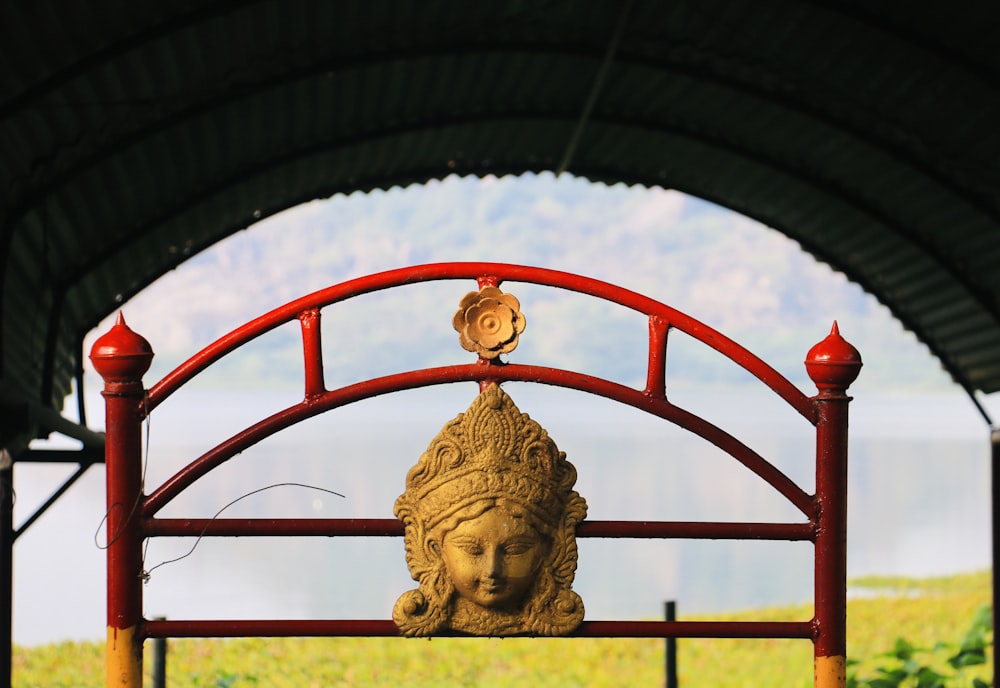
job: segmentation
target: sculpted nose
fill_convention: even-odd
[[[503,563],[501,553],[496,550],[489,550],[486,554],[485,566],[488,576],[492,578],[497,578],[501,576]]]

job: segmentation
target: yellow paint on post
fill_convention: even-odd
[[[846,685],[846,658],[843,656],[828,656],[826,657],[815,657],[814,664],[814,688],[844,688]]]
[[[106,688],[142,688],[142,649],[141,644],[138,640],[136,627],[124,629],[116,629],[108,626],[108,631],[106,651]]]

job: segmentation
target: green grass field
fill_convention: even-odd
[[[244,687],[293,688],[394,685],[448,687],[493,686],[663,686],[664,641],[620,639],[469,639],[439,638],[431,640],[389,638],[295,639],[249,639],[221,640],[182,639],[169,641],[168,684],[172,688],[240,688]],[[949,648],[931,650],[940,642],[957,648],[979,608],[991,602],[989,572],[934,579],[871,578],[851,581],[852,598],[848,605],[848,655],[860,663],[853,669],[861,679],[893,660],[878,656],[894,648],[898,637],[926,651],[918,657],[948,676],[956,672],[948,666]],[[683,639],[678,641],[679,677],[682,688],[812,687],[812,644],[805,640],[717,640]],[[63,643],[35,648],[14,647],[14,688],[83,688],[104,686],[103,643]],[[696,618],[772,620],[800,620],[812,617],[809,605]],[[965,670],[958,685],[968,686],[974,676],[988,679],[992,670],[992,650],[986,664]]]

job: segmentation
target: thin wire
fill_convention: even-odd
[[[149,461],[151,437],[151,414],[147,411],[145,414],[145,424],[146,428],[145,449],[144,459],[140,481],[140,494],[145,494],[145,483]],[[143,410],[148,409],[148,390],[144,390],[144,395],[142,405]]]
[[[148,582],[153,571],[165,565],[177,562],[190,556],[201,542],[210,526],[224,511],[238,502],[246,498],[276,487],[299,487],[315,490],[340,497],[345,498],[343,494],[322,487],[294,482],[283,482],[269,485],[253,490],[238,497],[225,505],[214,514],[198,535],[190,550],[184,554],[174,558],[163,561],[148,569],[143,570],[140,574],[144,582]]]
[[[141,500],[141,492],[137,496],[127,516],[122,522],[118,530],[108,541],[105,545],[101,545],[98,539],[101,529],[107,521],[112,510],[116,507],[121,507],[121,504],[117,502],[113,504],[107,509],[98,525],[94,535],[95,546],[101,550],[105,550],[111,547],[121,535],[124,528],[137,512],[139,504]]]
[[[143,409],[145,414],[146,436],[144,461],[140,481],[140,495],[145,495],[145,483],[149,462],[149,458],[151,451],[151,414],[148,410],[148,401],[149,399],[148,390],[144,390]],[[141,563],[145,564],[150,538],[145,538],[143,544],[141,556]],[[141,578],[144,575],[140,574]]]
[[[283,486],[298,487],[315,490],[343,498],[345,495],[329,489],[297,482],[283,482],[269,485],[248,492],[238,497],[225,505],[214,514],[199,534],[190,549],[183,555],[163,561],[148,569],[143,569],[140,574],[141,579],[148,583],[154,570],[163,566],[180,561],[192,555],[210,526],[227,509],[242,500],[270,489]],[[137,512],[139,504],[145,491],[145,483],[150,459],[151,431],[151,414],[147,413],[145,419],[145,428],[146,432],[142,471],[140,477],[140,488],[134,504],[118,532],[103,546],[99,543],[98,539],[101,528],[108,519],[112,509],[120,505],[116,503],[107,510],[100,522],[94,536],[96,546],[100,549],[107,549],[120,537],[122,528]],[[150,539],[145,537],[141,560],[145,563]],[[148,390],[143,403],[148,403]]]
[[[105,545],[100,545],[99,538],[101,529],[107,521],[111,512],[116,506],[121,507],[120,503],[115,503],[108,508],[100,521],[94,534],[95,546],[101,550],[106,550],[116,542],[124,528],[137,512],[140,503],[145,490],[145,481],[149,462],[151,429],[151,414],[147,414],[145,421],[146,434],[142,468],[140,478],[140,488],[128,515],[120,525],[118,531],[110,537]],[[143,549],[143,561],[148,543],[148,539]],[[143,403],[146,404],[148,397],[148,391],[146,391]]]

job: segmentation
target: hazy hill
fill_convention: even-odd
[[[844,335],[861,350],[866,366],[858,384],[871,388],[914,389],[943,388],[951,384],[933,358],[874,300],[780,234],[746,218],[675,191],[593,185],[582,179],[544,175],[497,179],[453,178],[419,187],[334,198],[305,205],[263,221],[190,260],[123,307],[129,324],[151,341],[158,356],[149,382],[224,332],[292,298],[359,275],[408,265],[449,260],[491,260],[552,267],[618,283],[679,308],[740,341],[804,386],[808,386],[800,363],[809,347],[825,335],[836,318]],[[461,295],[475,284],[454,284],[408,289],[403,297],[372,297],[323,316],[331,382],[448,361],[465,361],[469,355],[459,349],[449,321]],[[523,285],[508,285],[523,303],[530,327],[513,359],[551,362],[629,381],[642,380],[645,324],[628,313],[613,312],[564,293],[543,293]],[[291,379],[297,384],[301,357],[294,331],[264,339],[237,365],[241,380],[255,384]],[[742,375],[719,366],[714,357],[688,350],[679,342],[671,346],[674,378],[688,383],[739,382]]]

